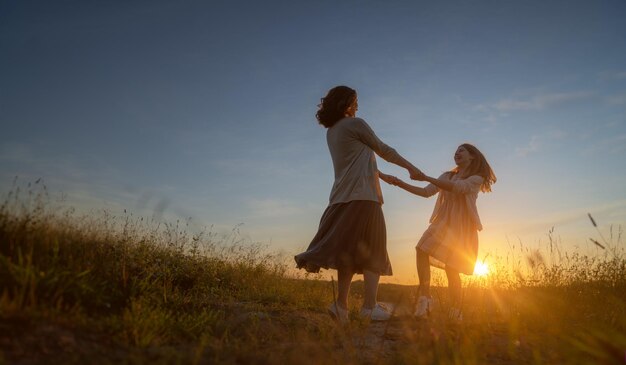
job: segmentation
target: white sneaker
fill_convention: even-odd
[[[349,322],[348,311],[347,309],[344,309],[340,307],[334,303],[332,303],[328,308],[328,312],[331,317],[336,321],[341,324],[345,324]]]
[[[360,314],[361,318],[368,318],[372,321],[386,321],[390,319],[392,315],[391,310],[385,306],[379,303],[377,303],[373,309],[362,308]]]
[[[420,318],[426,318],[430,314],[433,303],[433,299],[430,297],[423,296],[419,296],[416,310],[414,314],[415,317]]]
[[[460,309],[453,307],[449,309],[448,315],[449,319],[453,322],[454,322],[458,323],[463,321],[463,315]]]

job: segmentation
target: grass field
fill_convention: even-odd
[[[493,258],[490,276],[465,278],[462,324],[447,321],[447,293],[444,288],[434,288],[435,310],[430,320],[417,321],[410,316],[415,300],[416,287],[382,284],[378,299],[395,305],[395,319],[384,323],[368,323],[358,318],[363,283],[354,282],[350,326],[341,327],[332,322],[324,310],[333,299],[332,283],[317,277],[293,276],[291,259],[274,255],[262,246],[243,242],[235,230],[229,234],[188,234],[184,223],[161,224],[128,214],[118,217],[106,214],[81,216],[68,209],[54,208],[44,188],[35,183],[25,191],[14,190],[0,207],[0,364],[217,364],[562,364],[626,364],[626,260],[620,228],[597,243],[605,247],[594,256],[563,252],[552,239],[544,251],[516,247],[505,257]]]

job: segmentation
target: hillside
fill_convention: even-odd
[[[37,193],[11,194],[0,208],[0,364],[39,364],[50,363],[77,364],[174,364],[292,364],[484,364],[625,363],[626,347],[626,263],[620,241],[599,257],[572,255],[557,263],[535,263],[533,276],[505,278],[494,273],[490,280],[464,282],[464,322],[451,324],[446,317],[446,289],[435,288],[436,309],[431,319],[419,322],[410,316],[415,300],[415,287],[384,284],[380,286],[379,299],[396,307],[394,320],[384,323],[369,323],[358,318],[363,283],[355,281],[351,301],[351,324],[343,328],[332,322],[324,310],[333,299],[333,284],[314,276],[294,278],[290,271],[290,260],[273,254],[261,245],[243,242],[234,231],[223,236],[214,233],[188,234],[184,223],[161,224],[128,214],[118,217],[107,214],[80,217],[72,211],[51,207],[44,190]]]

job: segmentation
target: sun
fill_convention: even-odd
[[[475,265],[474,271],[474,275],[481,276],[485,276],[489,274],[489,269],[488,265],[484,262],[480,261],[477,261]]]

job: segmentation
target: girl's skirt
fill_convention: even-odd
[[[478,251],[478,234],[476,229],[470,225],[463,225],[455,224],[449,225],[444,222],[440,221],[430,225],[417,244],[416,248],[430,254],[430,265],[443,269],[450,268],[467,275],[472,275],[473,273]]]

